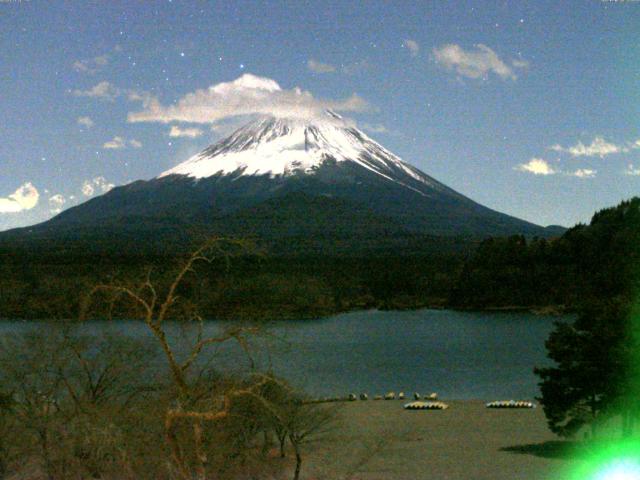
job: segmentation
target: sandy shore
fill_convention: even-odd
[[[404,401],[370,401],[343,402],[339,408],[343,420],[330,435],[334,440],[308,446],[309,452],[303,471],[303,479],[351,479],[374,480],[405,479],[516,480],[558,479],[564,477],[561,473],[573,461],[560,454],[559,439],[548,430],[542,409],[494,410],[486,409],[482,401],[446,401],[451,407],[443,411],[407,411],[402,408]]]

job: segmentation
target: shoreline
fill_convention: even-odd
[[[254,320],[248,320],[245,316],[235,317],[205,318],[205,321],[236,322],[246,322],[250,321],[261,323],[288,321],[308,321],[319,320],[343,314],[372,311],[389,312],[399,312],[428,310],[479,313],[528,313],[538,316],[562,316],[574,313],[574,309],[565,305],[529,306],[498,306],[476,307],[458,307],[440,304],[430,305],[421,304],[414,306],[394,306],[394,308],[387,308],[383,306],[369,306],[347,309],[340,309],[329,312],[325,312],[321,315],[308,315],[295,316],[285,315],[278,317],[258,317]],[[52,319],[43,317],[17,318],[0,317],[0,322],[45,322],[49,321],[62,322],[77,322],[77,318],[59,319]],[[88,321],[126,321],[137,320],[133,318],[116,318],[110,319],[88,318]],[[179,321],[181,320],[168,318],[172,321]]]
[[[306,474],[307,478],[348,478],[363,480],[445,479],[450,480],[512,480],[516,478],[531,480],[546,480],[550,478],[564,478],[560,473],[577,461],[562,454],[562,448],[571,443],[563,441],[548,430],[542,409],[487,409],[481,400],[442,400],[450,406],[447,410],[412,411],[403,409],[401,401],[366,401],[346,402],[337,408],[341,418],[339,426],[325,441],[309,452]]]

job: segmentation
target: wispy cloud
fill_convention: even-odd
[[[126,144],[124,138],[120,136],[115,136],[112,140],[108,141],[103,144],[103,148],[106,149],[122,149],[126,147]]]
[[[309,92],[296,88],[284,91],[275,80],[250,74],[246,74],[233,81],[220,83],[185,95],[174,104],[162,105],[157,98],[147,99],[141,111],[129,113],[128,122],[182,122],[212,124],[222,119],[244,115],[259,114],[272,114],[280,116],[311,118],[319,115],[327,109],[338,111],[361,111],[368,108],[367,102],[355,93],[349,97],[342,100],[329,100],[317,99]]]
[[[640,176],[640,167],[636,167],[632,164],[629,164],[626,169],[624,173],[629,176]]]
[[[593,178],[597,175],[597,170],[586,168],[580,168],[572,172],[569,172],[568,175],[580,178]]]
[[[336,71],[336,67],[330,64],[317,61],[313,59],[309,59],[307,62],[307,66],[309,70],[315,73],[319,74],[332,73]]]
[[[66,202],[66,198],[61,194],[52,195],[48,200],[50,211],[52,213],[60,213],[63,207]]]
[[[473,49],[466,50],[456,44],[448,44],[434,48],[432,52],[436,62],[449,70],[455,71],[459,75],[469,78],[476,79],[481,78],[486,79],[491,72],[504,80],[516,80],[517,76],[514,69],[525,67],[525,61],[520,59],[512,62],[510,66],[498,56],[496,52],[487,46],[482,44],[475,45]]]
[[[82,116],[77,119],[78,124],[87,128],[90,128],[94,126],[94,122],[90,117],[86,116]]]
[[[416,57],[419,53],[420,49],[420,47],[417,41],[411,39],[407,39],[403,41],[403,47],[408,49],[412,57]]]
[[[602,136],[596,136],[590,145],[586,145],[579,141],[576,145],[569,147],[564,147],[558,144],[548,147],[553,151],[569,153],[571,156],[578,157],[584,156],[589,157],[597,156],[601,158],[613,154],[630,151],[628,146],[619,145],[606,141]]]
[[[73,63],[73,67],[77,72],[89,74],[95,74],[103,68],[109,63],[110,57],[107,53],[103,55],[98,56],[88,59],[78,60]]]
[[[113,86],[110,82],[106,81],[102,81],[97,84],[93,87],[87,90],[81,90],[77,89],[72,91],[73,95],[80,97],[84,97],[97,98],[112,101],[121,93],[120,90]]]
[[[589,168],[580,168],[570,171],[562,170],[554,167],[545,159],[533,157],[527,162],[516,166],[515,170],[536,175],[548,176],[550,175],[561,174],[567,176],[575,177],[583,179],[593,178],[597,175],[597,170]]]
[[[341,65],[341,71],[346,75],[354,75],[367,70],[371,67],[369,63],[366,59],[355,61],[356,62]]]
[[[185,137],[190,138],[196,138],[202,135],[203,131],[198,128],[182,128],[173,124],[169,132],[169,136],[173,138]]]
[[[126,91],[126,94],[129,101],[136,102],[141,102],[145,106],[154,99],[153,95],[151,93],[144,91],[132,89]]]
[[[92,179],[86,180],[83,184],[81,190],[84,196],[90,197],[96,193],[106,193],[114,188],[114,184],[107,181],[104,176],[98,176]]]
[[[103,146],[104,149],[123,149],[127,147],[127,145],[134,148],[140,148],[144,145],[139,140],[133,139],[127,140],[121,136],[114,136],[114,138],[104,143]]]
[[[94,185],[90,182],[92,181],[85,181],[81,189],[83,195],[87,196],[91,196],[94,194],[95,190]]]
[[[511,65],[516,68],[526,69],[531,65],[528,61],[520,59],[516,59],[511,61]]]
[[[0,213],[17,213],[34,208],[38,203],[40,195],[36,187],[31,182],[27,182],[22,185],[13,193],[5,197],[0,197]]]
[[[384,125],[380,124],[376,124],[362,123],[361,128],[366,131],[368,131],[374,133],[384,133],[388,132],[387,128]]]
[[[536,158],[534,157],[527,162],[519,165],[515,167],[515,169],[523,172],[530,173],[536,175],[544,175],[542,176],[552,175],[558,173],[547,161],[541,158]]]

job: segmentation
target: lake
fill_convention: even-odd
[[[391,391],[403,391],[408,394],[437,392],[441,398],[472,399],[531,399],[538,395],[537,378],[532,371],[533,367],[547,365],[544,343],[557,317],[538,316],[526,313],[486,313],[439,310],[419,310],[415,311],[365,311],[348,313],[317,320],[272,322],[268,329],[268,338],[254,342],[255,359],[262,369],[269,367],[298,387],[316,396],[328,396],[367,392],[370,396]],[[88,322],[81,328],[92,335],[107,332],[142,338],[149,337],[145,324],[135,321],[115,321],[111,322]],[[233,368],[249,364],[236,347],[217,348],[218,364]],[[46,322],[2,321],[0,325],[0,334],[13,334],[35,328],[51,328]],[[193,332],[174,323],[170,325],[170,337],[179,350]],[[226,322],[208,321],[205,328],[208,334],[218,332]]]

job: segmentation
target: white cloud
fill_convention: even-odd
[[[640,176],[640,168],[634,167],[634,165],[630,163],[625,171],[625,175],[634,176]]]
[[[87,90],[73,90],[73,94],[76,96],[83,97],[98,98],[107,100],[112,101],[121,93],[120,90],[115,87],[107,81],[102,81],[97,84],[93,87]]]
[[[113,139],[108,141],[103,144],[103,149],[123,149],[127,147],[127,143],[131,147],[136,148],[140,148],[144,145],[142,142],[136,139],[131,139],[127,140],[120,136],[114,136]]]
[[[62,208],[66,202],[66,198],[62,195],[61,194],[57,194],[52,196],[48,200],[51,213],[60,213],[62,209]]]
[[[84,196],[91,196],[95,193],[95,189],[91,181],[85,181],[82,186],[81,190]]]
[[[457,44],[447,44],[433,49],[433,53],[435,60],[449,70],[453,70],[458,74],[470,78],[487,78],[489,73],[493,73],[504,79],[516,80],[517,76],[512,68],[499,58],[495,51],[483,44],[479,44],[475,45],[475,49],[465,50]],[[511,63],[514,68],[524,68],[525,63],[524,60],[517,60]]]
[[[39,200],[39,193],[35,186],[32,183],[28,182],[22,185],[13,193],[5,197],[0,197],[0,213],[16,213],[34,208],[37,204]]]
[[[83,184],[81,190],[83,194],[88,197],[94,195],[94,193],[106,193],[112,189],[115,185],[109,182],[102,176],[98,176],[90,180],[86,180]]]
[[[586,145],[579,141],[576,145],[569,147],[563,147],[557,144],[549,147],[551,150],[568,153],[572,156],[576,157],[585,156],[589,157],[596,156],[603,158],[607,155],[624,152],[628,152],[629,148],[608,142],[602,137],[596,136],[590,145]]]
[[[515,169],[524,172],[531,173],[535,175],[552,175],[558,173],[546,160],[539,158],[532,158],[529,162],[518,165]]]
[[[336,66],[329,64],[320,62],[310,58],[307,62],[307,66],[309,70],[315,73],[321,74],[328,73],[332,73],[336,71]]]
[[[112,140],[108,141],[103,144],[103,148],[106,149],[122,149],[126,147],[125,140],[121,137],[119,136],[115,136]]]
[[[156,97],[147,100],[142,111],[129,113],[128,122],[182,122],[212,124],[222,119],[244,115],[259,114],[272,114],[277,116],[311,118],[319,115],[327,109],[338,111],[361,111],[367,109],[368,105],[365,100],[355,94],[345,99],[336,101],[316,99],[311,93],[298,88],[283,90],[275,80],[250,74],[245,74],[233,81],[221,83],[187,94],[174,104],[163,106]]]
[[[82,116],[77,119],[77,123],[82,126],[89,128],[93,127],[94,126],[94,122],[93,121],[90,117],[86,116]]]
[[[419,44],[414,40],[409,39],[405,39],[403,43],[403,47],[407,48],[409,51],[412,57],[416,57],[418,55],[420,48]]]
[[[102,193],[105,193],[109,191],[114,188],[115,184],[108,182],[103,176],[99,176],[93,179],[94,185],[99,188]]]
[[[173,138],[178,137],[196,138],[202,135],[202,130],[198,128],[181,128],[175,125],[172,125],[168,135]]]
[[[568,174],[572,176],[580,178],[593,178],[597,175],[597,171],[592,169],[585,168],[583,169],[578,169]]]

